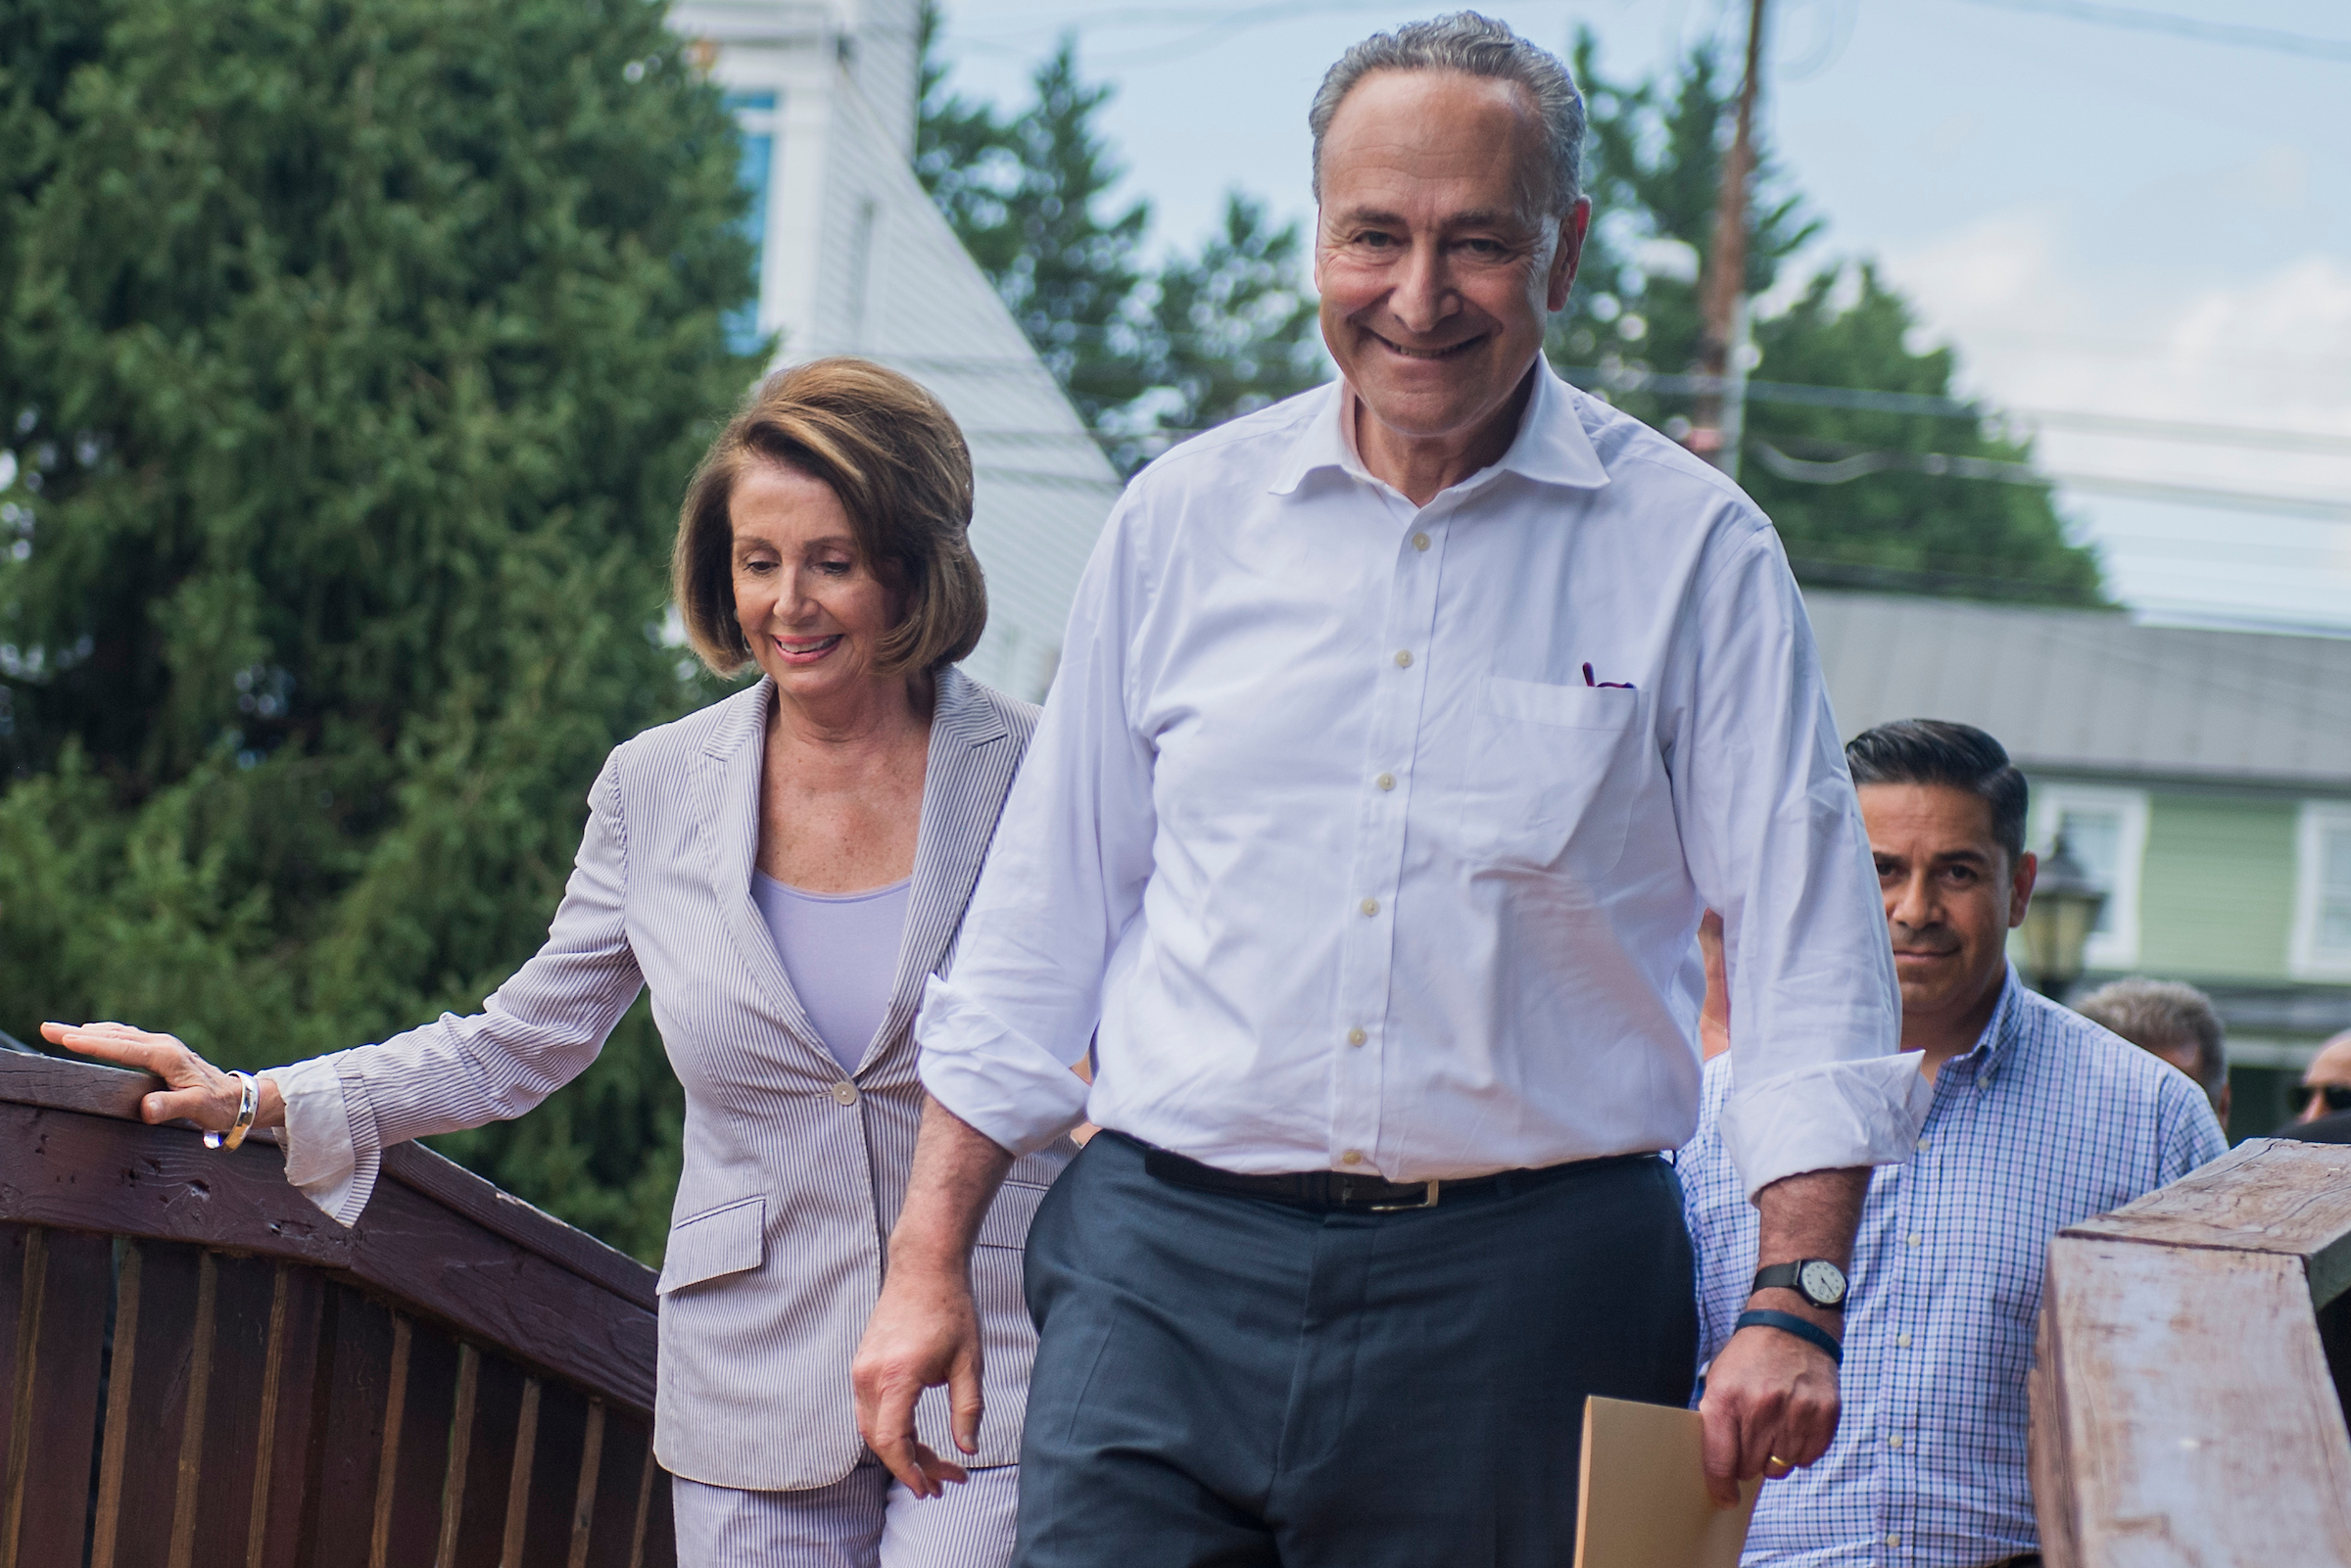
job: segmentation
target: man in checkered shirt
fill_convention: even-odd
[[[2046,1243],[2062,1226],[2123,1205],[2220,1155],[2227,1144],[2203,1093],[2180,1071],[2024,986],[2004,957],[2006,933],[2024,919],[2037,865],[2024,846],[2028,785],[1994,738],[1964,724],[1902,720],[1864,733],[1846,747],[1879,873],[1903,1004],[1902,1040],[1936,1089],[1913,1158],[1874,1170],[1855,1246],[1843,1342],[1843,1414],[1833,1446],[1817,1464],[1764,1485],[1743,1560],[1747,1568],[1851,1568],[1875,1564],[1957,1568],[2039,1562],[2027,1463],[2028,1385]],[[1715,1131],[1715,1113],[1730,1082],[1727,1055],[1708,1064],[1699,1135],[1679,1157],[1686,1213],[1698,1251],[1702,1361],[1724,1344],[1751,1292],[1757,1219]]]

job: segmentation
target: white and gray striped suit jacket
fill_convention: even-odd
[[[641,988],[649,985],[655,1019],[687,1099],[683,1168],[661,1277],[655,1450],[669,1471],[707,1484],[752,1490],[807,1489],[841,1480],[862,1456],[847,1370],[879,1290],[885,1243],[903,1200],[923,1100],[911,1026],[927,976],[942,971],[1037,711],[948,670],[939,677],[905,932],[887,1018],[854,1072],[843,1076],[793,992],[751,896],[769,681],[616,747],[593,787],[585,840],[545,946],[470,1018],[454,1017],[334,1059],[360,1166],[368,1178],[384,1144],[521,1115],[586,1068]],[[980,1466],[1016,1463],[1033,1334],[1021,1294],[1022,1248],[1038,1200],[1074,1151],[1067,1140],[1019,1162],[980,1231],[973,1272],[986,1354]],[[925,1442],[952,1455],[943,1389],[930,1391],[917,1412]]]

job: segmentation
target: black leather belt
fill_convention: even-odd
[[[1511,1169],[1472,1178],[1397,1184],[1373,1174],[1324,1170],[1254,1175],[1225,1171],[1106,1128],[1101,1135],[1118,1139],[1143,1152],[1146,1172],[1157,1179],[1196,1190],[1266,1200],[1314,1212],[1397,1212],[1437,1207],[1442,1202],[1525,1190],[1604,1168],[1658,1159],[1655,1153],[1637,1153],[1530,1168]]]

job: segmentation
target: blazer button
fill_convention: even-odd
[[[844,1108],[855,1106],[860,1098],[859,1091],[854,1084],[845,1079],[834,1085],[831,1092],[837,1103]]]

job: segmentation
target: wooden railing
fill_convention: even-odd
[[[2345,1424],[2346,1372],[2351,1370],[2351,1147],[2255,1139],[2199,1171],[2122,1209],[2064,1230],[2050,1245],[2033,1383],[2033,1473],[2047,1568],[2311,1568],[2351,1563],[2351,1427]]]
[[[390,1150],[371,1203],[355,1230],[337,1227],[284,1181],[282,1154],[256,1141],[233,1153],[207,1150],[192,1130],[140,1124],[136,1105],[155,1079],[95,1065],[0,1053],[0,1568],[670,1568],[669,1484],[650,1454],[656,1307],[653,1272],[419,1147]]]

